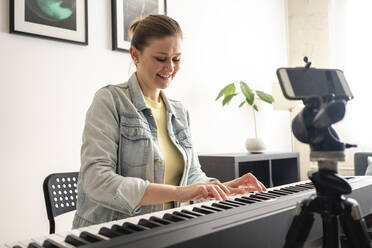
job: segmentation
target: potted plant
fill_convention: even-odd
[[[258,101],[262,101],[271,104],[274,102],[273,96],[269,94],[262,91],[256,90],[251,89],[245,82],[241,81],[235,82],[229,84],[222,89],[215,100],[220,99],[223,95],[222,106],[228,105],[234,97],[238,95],[236,84],[239,84],[239,89],[243,95],[244,99],[239,105],[239,109],[246,104],[251,108],[253,115],[254,124],[255,138],[248,138],[245,144],[246,148],[249,152],[254,153],[262,152],[265,148],[264,144],[260,138],[258,138],[257,131],[255,111],[259,111],[257,103]]]

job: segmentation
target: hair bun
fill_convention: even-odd
[[[135,19],[131,24],[129,28],[129,36],[131,40],[133,36],[135,32],[135,31],[139,24],[142,20],[143,19]]]

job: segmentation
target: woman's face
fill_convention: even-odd
[[[176,36],[170,36],[160,39],[155,39],[150,42],[149,46],[145,47],[142,53],[134,48],[131,48],[135,50],[133,55],[135,62],[137,59],[137,76],[141,86],[151,90],[163,89],[167,88],[175,76],[180,67],[181,51],[181,45],[182,41],[180,37],[175,35]]]

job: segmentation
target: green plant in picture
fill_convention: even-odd
[[[271,104],[275,101],[272,95],[259,90],[254,90],[249,87],[246,83],[242,81],[237,81],[239,82],[234,82],[229,84],[222,89],[217,96],[216,101],[222,97],[223,97],[222,106],[228,105],[234,97],[238,95],[236,84],[238,84],[240,90],[243,95],[244,99],[239,105],[239,109],[246,104],[251,107],[253,114],[254,122],[255,136],[257,139],[257,132],[255,112],[259,111],[257,103],[258,101],[262,101]]]

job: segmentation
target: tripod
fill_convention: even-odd
[[[285,248],[294,248],[303,247],[305,241],[311,229],[314,219],[314,212],[321,215],[323,226],[323,248],[334,248],[339,247],[339,223],[340,223],[346,235],[349,245],[356,248],[370,248],[370,240],[367,232],[367,228],[364,220],[361,215],[359,205],[354,199],[344,197],[343,194],[350,194],[352,190],[348,182],[336,174],[337,162],[331,161],[319,161],[319,171],[308,176],[313,183],[316,189],[316,194],[298,203],[296,209],[296,214],[288,232],[286,237]]]

